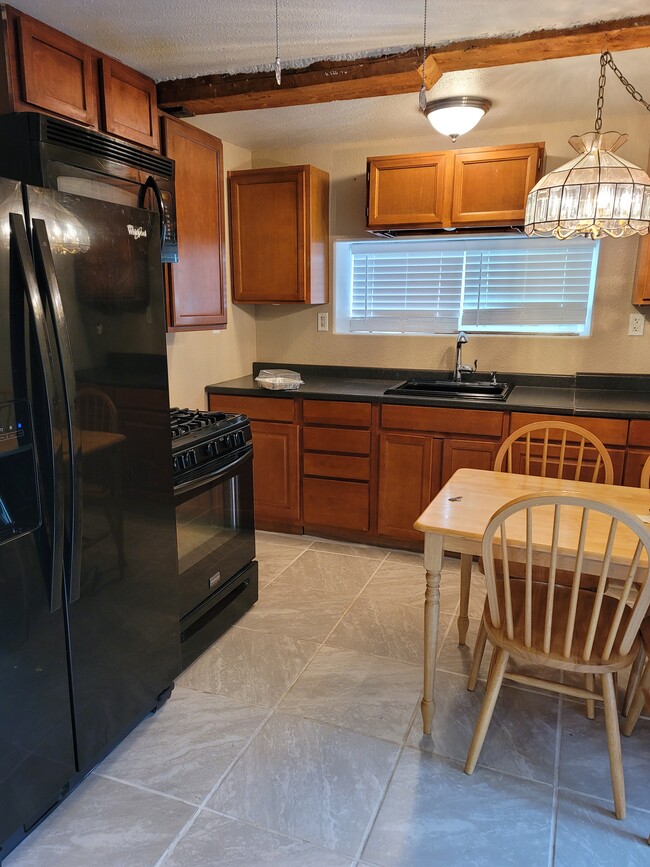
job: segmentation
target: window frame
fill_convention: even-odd
[[[504,241],[514,238],[513,234],[495,231],[478,236],[467,233],[453,237],[427,236],[389,239],[381,238],[338,236],[332,237],[332,253],[334,266],[332,270],[333,286],[332,296],[334,319],[334,333],[361,336],[447,336],[461,330],[471,333],[498,336],[557,337],[585,338],[591,336],[594,300],[597,286],[597,277],[600,252],[600,240],[578,239],[592,245],[595,252],[592,256],[585,323],[582,331],[563,329],[561,324],[547,327],[539,326],[512,325],[507,328],[484,325],[462,325],[463,310],[461,306],[457,324],[452,331],[410,330],[361,330],[352,328],[350,313],[352,286],[351,268],[353,259],[351,250],[353,244],[392,244],[406,241],[414,244],[431,241],[450,246],[463,241],[497,240]],[[571,243],[543,237],[542,242],[562,244]],[[527,236],[521,236],[526,240],[532,240]]]

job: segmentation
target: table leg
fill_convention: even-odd
[[[461,554],[460,571],[460,603],[458,621],[459,645],[466,645],[466,638],[469,626],[469,602],[471,583],[472,557],[470,554]]]
[[[440,594],[439,590],[443,557],[443,536],[426,533],[425,538],[425,544],[424,563],[426,571],[426,587],[424,613],[424,673],[423,696],[421,707],[423,722],[423,730],[424,734],[430,734],[435,710],[433,695],[435,676],[439,619],[439,610]]]

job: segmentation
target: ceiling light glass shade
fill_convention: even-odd
[[[471,97],[451,97],[427,103],[424,112],[432,126],[441,134],[450,136],[452,141],[456,141],[457,137],[466,133],[475,127],[491,106],[491,102],[486,99]]]
[[[628,136],[617,132],[591,133],[573,137],[568,141],[580,156],[544,176],[530,192],[527,201],[524,231],[529,235],[552,235],[562,240],[580,235],[597,239],[607,235],[616,238],[648,233],[650,222],[650,178],[646,172],[613,153],[628,140]]]

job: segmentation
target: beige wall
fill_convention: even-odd
[[[587,338],[471,335],[466,358],[478,358],[480,369],[538,373],[613,372],[650,373],[650,322],[642,337],[627,337],[629,314],[636,311],[630,302],[638,239],[602,241],[591,337]],[[258,307],[257,316],[257,358],[262,361],[426,368],[447,368],[453,363],[451,336],[428,336],[334,335],[332,306],[304,308],[279,306]],[[366,156],[422,151],[421,138],[415,146],[410,140],[372,141],[362,144],[254,152],[253,167],[310,163],[331,173],[331,236],[365,237]],[[458,141],[459,148],[525,142],[546,141],[547,170],[568,161],[573,153],[567,141],[571,135],[593,130],[593,116],[569,123],[488,131],[478,128]],[[650,136],[650,118],[640,109],[624,118],[606,117],[606,128],[628,132],[630,139],[620,154],[629,161],[646,166]],[[330,311],[330,333],[316,331],[316,313],[324,308]],[[430,149],[452,148],[436,136]]]
[[[230,299],[230,257],[228,248],[226,265],[227,281],[228,324],[226,329],[221,331],[199,331],[167,334],[167,348],[171,405],[194,408],[206,408],[207,402],[204,387],[208,384],[238,377],[249,373],[256,354],[255,311],[250,307],[232,305]],[[224,141],[224,171],[251,168],[251,153]],[[228,237],[228,223],[226,223],[226,237]]]

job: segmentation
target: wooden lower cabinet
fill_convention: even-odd
[[[444,486],[458,469],[467,468],[486,470],[492,470],[494,463],[494,459],[501,443],[493,441],[447,439],[443,441],[442,452],[442,465],[440,487]]]
[[[303,481],[303,512],[304,524],[308,526],[348,530],[368,531],[370,508],[369,485],[361,482],[305,477]]]
[[[379,439],[378,533],[393,538],[420,542],[423,536],[413,528],[413,523],[431,500],[434,492],[439,488],[442,440],[426,435],[382,432]]]
[[[253,436],[253,448],[254,496],[256,525],[258,529],[298,531],[302,523],[300,489],[300,447],[299,426],[295,423],[296,413],[296,400],[289,398],[251,397],[247,396],[210,394],[208,400],[209,410],[244,413],[250,417]]]
[[[296,425],[271,422],[251,421],[253,438],[254,458],[253,463],[255,494],[255,512],[257,526],[261,527],[264,521],[298,525],[301,519],[300,498],[300,461],[298,429]]]

